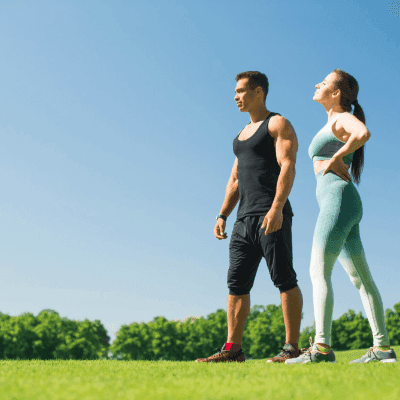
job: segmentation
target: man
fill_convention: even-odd
[[[287,359],[299,357],[298,345],[302,306],[302,297],[292,265],[292,252],[291,227],[293,214],[288,197],[294,181],[296,156],[298,145],[296,134],[290,122],[280,115],[267,110],[265,102],[268,91],[268,78],[263,74],[254,70],[237,74],[236,79],[235,100],[241,112],[249,112],[251,121],[234,140],[233,149],[236,157],[226,191],[225,198],[213,232],[218,240],[227,238],[225,231],[226,220],[240,199],[236,221],[233,228],[230,244],[230,264],[228,272],[228,284],[229,292],[227,306],[228,335],[227,341],[219,352],[207,358],[196,359],[197,362],[207,362],[246,361],[242,348],[242,334],[250,309],[250,293],[261,258],[265,257],[273,284],[280,290],[280,294],[286,334],[286,342],[279,354],[266,362],[283,362]]]

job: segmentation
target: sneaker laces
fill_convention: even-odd
[[[375,347],[371,347],[367,352],[366,356],[372,359],[376,359],[379,360],[379,359],[375,353],[374,348]]]
[[[312,340],[312,338],[310,335],[309,342],[310,346],[309,348],[305,348],[301,349],[301,356],[305,358],[305,357],[310,356],[311,358],[311,354],[312,348],[314,344]]]
[[[214,350],[218,350],[218,353],[213,354],[216,355],[222,353],[224,351],[229,351],[224,349],[219,348],[215,348]]]
[[[284,348],[285,347],[280,347],[277,349],[281,350],[279,354],[278,354],[273,358],[278,357],[286,357],[284,356],[289,355],[293,353],[293,350],[289,350]],[[295,347],[294,350],[295,351],[296,351]]]
[[[228,352],[232,357],[232,354],[230,350],[227,350],[224,348],[225,346],[225,345],[221,347],[223,348],[215,348],[215,350],[219,350],[217,351],[219,352],[212,355],[213,356],[220,354],[224,352]],[[236,357],[242,353],[243,352],[242,349],[239,350],[233,353],[233,356]]]
[[[209,357],[207,358],[212,358],[224,352],[225,351],[227,351],[222,348],[220,348],[216,348],[213,350],[218,350],[218,352],[213,354]]]
[[[282,351],[275,357],[280,357],[291,353],[291,351],[286,349],[282,347],[281,347],[278,349]]]

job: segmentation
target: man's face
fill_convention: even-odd
[[[240,111],[242,112],[246,112],[250,111],[253,107],[259,100],[259,95],[257,95],[257,88],[253,89],[249,89],[249,78],[243,78],[238,81],[236,85],[235,92],[235,96],[234,98],[237,104]]]

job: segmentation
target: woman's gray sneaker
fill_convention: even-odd
[[[353,360],[349,362],[349,364],[354,363],[365,363],[372,362],[391,363],[396,362],[398,361],[396,357],[396,355],[393,349],[391,349],[388,351],[384,351],[371,347],[364,356],[363,356],[359,359]]]
[[[316,344],[312,342],[312,338],[310,336],[310,348],[306,349],[301,349],[302,353],[299,357],[286,360],[285,363],[289,365],[299,363],[304,364],[312,362],[312,363],[327,362],[335,363],[335,357],[334,353],[332,349],[327,353],[320,352],[317,348]]]

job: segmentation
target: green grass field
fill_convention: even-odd
[[[142,361],[0,361],[0,399],[42,399],[119,399],[262,399],[400,399],[400,362],[391,364],[372,363],[361,365],[348,365],[349,361],[364,354],[364,350],[358,351],[336,352],[337,364],[296,365],[274,364],[266,364],[264,360],[248,360],[244,363],[199,364],[194,362]],[[395,346],[396,354],[400,357],[400,346]]]

